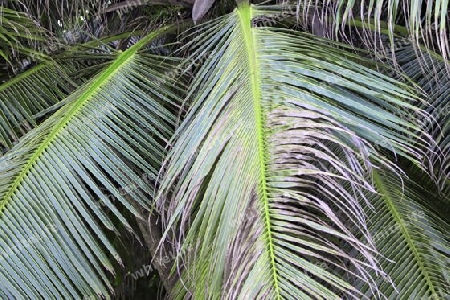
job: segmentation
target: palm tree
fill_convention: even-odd
[[[167,298],[220,299],[337,299],[341,298],[440,299],[450,296],[450,154],[450,106],[448,62],[448,1],[402,1],[255,1],[254,5],[244,1],[209,1],[139,2],[55,1],[36,2],[27,0],[2,3],[0,114],[2,153],[0,160],[0,298],[131,298],[119,286],[147,275],[150,265],[155,268]]]

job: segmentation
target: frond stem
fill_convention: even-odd
[[[407,229],[404,221],[402,217],[397,209],[393,200],[394,197],[386,187],[378,172],[374,170],[373,176],[376,186],[379,188],[381,193],[384,200],[387,205],[390,212],[399,226],[400,230],[413,254],[413,255],[419,266],[420,270],[424,277],[431,291],[432,295],[437,295],[434,285],[428,273],[417,248]]]
[[[245,44],[247,52],[248,53],[250,78],[252,89],[257,134],[261,181],[260,181],[263,204],[265,223],[269,254],[270,259],[275,291],[276,295],[276,299],[281,299],[278,281],[278,276],[275,263],[274,244],[272,234],[268,195],[267,192],[266,169],[266,158],[265,151],[266,147],[265,143],[264,118],[262,111],[261,98],[261,78],[258,66],[255,46],[257,42],[254,35],[252,33],[251,22],[252,18],[251,13],[251,9],[247,1],[239,2],[238,13],[240,17],[241,24],[244,35]]]

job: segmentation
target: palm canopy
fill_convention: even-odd
[[[170,279],[161,274],[169,298],[294,299],[323,298],[403,298],[444,297],[450,293],[450,260],[448,198],[448,159],[447,118],[438,114],[448,101],[444,88],[436,87],[426,72],[418,74],[420,63],[408,62],[419,39],[413,39],[410,47],[392,47],[398,32],[426,37],[431,27],[429,13],[422,24],[413,14],[422,1],[411,0],[404,3],[377,1],[361,6],[377,16],[387,14],[387,23],[356,16],[358,1],[333,1],[336,18],[330,20],[323,2],[298,1],[297,6],[250,6],[243,0],[235,11],[192,28],[177,45],[183,45],[176,54],[188,56],[181,61],[155,54],[151,46],[164,38],[167,28],[153,31],[128,49],[133,32],[105,38],[105,42],[115,41],[112,51],[102,51],[101,39],[63,51],[0,86],[0,130],[3,144],[14,147],[0,158],[0,248],[3,252],[0,267],[0,298],[49,298],[110,297],[114,288],[111,280],[122,260],[108,233],[117,234],[122,226],[138,237],[129,217],[139,220],[151,213],[149,233],[159,226],[165,231],[161,239],[150,241],[150,250],[159,245],[161,258],[177,253]],[[342,23],[354,27],[367,51],[357,51],[352,47],[296,30],[291,25],[308,9],[318,10],[321,20],[338,26],[331,33],[345,38]],[[406,74],[395,76],[385,62],[375,64],[370,57],[374,39],[366,39],[372,31],[383,32],[391,42],[381,52]],[[88,7],[89,13],[97,10],[96,2],[88,0],[64,6],[57,12],[77,18],[80,8]],[[437,45],[441,52],[439,70],[445,70],[445,37],[425,43],[424,52]],[[48,1],[42,12],[29,1],[22,1],[32,15],[37,10],[45,15],[59,1]],[[446,1],[436,1],[432,11],[436,16],[446,11]],[[184,73],[192,76],[187,90],[177,78]],[[394,20],[404,17],[409,28],[393,28]],[[447,19],[440,17],[440,30],[445,32]],[[403,15],[405,3],[417,8]],[[36,88],[23,89],[36,81]],[[294,13],[280,16],[284,9]],[[431,178],[440,183],[440,191]]]

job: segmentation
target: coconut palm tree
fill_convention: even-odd
[[[450,295],[450,154],[450,104],[448,62],[449,7],[447,1],[314,1],[215,1],[110,1],[24,1],[4,1],[1,8],[0,143],[4,153],[0,159],[0,298],[63,299],[131,298],[150,297],[150,292],[133,296],[118,288],[124,282],[134,282],[155,268],[165,296],[170,299],[351,299],[355,298],[422,299],[444,299]]]

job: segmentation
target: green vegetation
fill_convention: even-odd
[[[159,299],[444,299],[450,296],[450,84],[449,3],[443,0],[371,1],[156,1],[0,1],[0,299]]]

